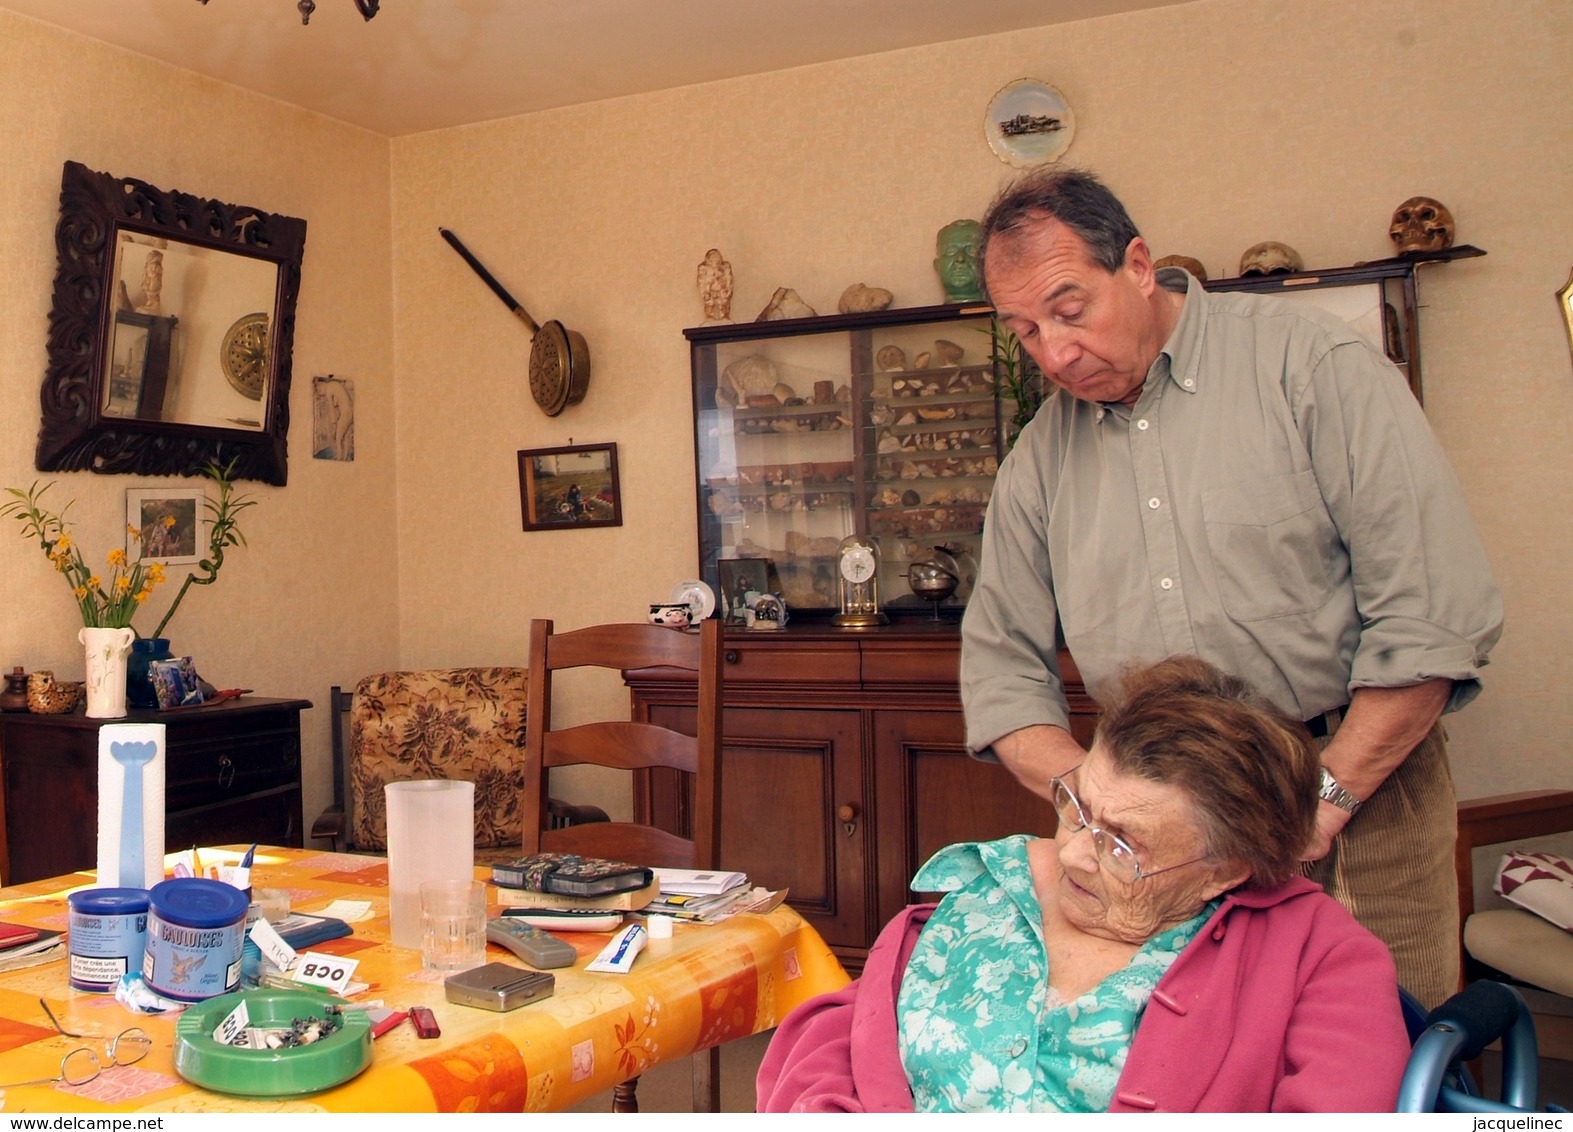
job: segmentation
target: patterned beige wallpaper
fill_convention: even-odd
[[[396,662],[398,637],[391,285],[389,155],[385,139],[8,14],[0,12],[0,264],[0,487],[57,479],[49,499],[72,500],[75,531],[89,557],[98,559],[122,539],[127,488],[198,482],[85,473],[41,474],[33,469],[52,282],[61,168],[67,159],[166,188],[255,206],[307,219],[307,234],[295,342],[288,486],[248,485],[260,504],[245,513],[242,529],[251,546],[232,551],[212,588],[192,588],[167,631],[177,651],[191,653],[202,673],[221,687],[245,686],[267,695],[305,697],[324,705],[329,685]],[[23,541],[9,519],[0,522],[0,665],[53,669],[61,678],[80,679],[84,668],[73,601],[35,546]],[[359,396],[358,455],[353,463],[311,459],[311,376],[331,372],[354,379]],[[304,713],[308,822],[329,794],[327,714],[321,710]],[[150,633],[178,585],[178,579],[150,599],[151,615],[137,619],[137,628]]]
[[[1075,107],[1079,130],[1066,158],[1101,171],[1123,196],[1156,250],[1198,256],[1215,276],[1233,274],[1243,249],[1262,238],[1288,241],[1315,267],[1389,255],[1387,227],[1394,206],[1417,192],[1441,198],[1487,257],[1424,270],[1422,288],[1427,404],[1500,569],[1510,620],[1482,699],[1451,722],[1459,788],[1466,795],[1567,781],[1568,663],[1568,510],[1544,504],[1568,493],[1573,469],[1559,423],[1573,406],[1573,368],[1551,296],[1571,266],[1573,21],[1563,4],[1454,0],[1209,0],[1201,3],[707,85],[403,139],[393,145],[403,654],[422,663],[504,654],[523,638],[528,617],[546,615],[570,625],[637,614],[695,566],[688,357],[681,329],[701,321],[693,270],[707,247],[720,247],[736,271],[735,318],[752,319],[776,286],[791,286],[822,311],[853,281],[891,288],[902,306],[940,301],[931,263],[935,229],[957,216],[976,216],[1010,171],[985,147],[980,121],[992,93],[1022,75],[1052,81]],[[523,533],[518,529],[514,450],[569,442],[619,442],[627,524],[619,530]],[[554,420],[539,415],[522,389],[526,334],[435,235],[439,223],[459,231],[539,318],[556,317],[587,335],[596,369],[588,400]],[[441,517],[452,538],[409,537]],[[447,576],[451,588],[438,603],[421,580]]]
[[[1457,469],[1502,578],[1510,621],[1481,700],[1450,722],[1462,795],[1568,782],[1570,579],[1569,458],[1561,424],[1573,409],[1573,363],[1552,298],[1573,264],[1572,13],[1553,0],[1203,0],[1193,4],[587,105],[389,142],[14,18],[0,17],[0,119],[10,159],[0,174],[0,483],[30,482],[59,163],[65,159],[305,216],[310,222],[296,359],[297,381],[330,371],[356,379],[360,424],[354,464],[310,461],[305,401],[296,398],[290,486],[264,490],[250,550],[176,621],[176,634],[225,681],[315,697],[375,666],[520,662],[531,616],[570,625],[632,617],[695,569],[693,457],[685,327],[701,321],[694,269],[708,247],[719,246],[736,269],[735,317],[750,319],[783,284],[823,311],[853,281],[891,288],[901,306],[938,302],[932,235],[951,218],[977,215],[1009,173],[983,143],[982,112],[997,88],[1024,75],[1052,81],[1075,106],[1079,131],[1067,157],[1107,176],[1159,253],[1189,253],[1223,276],[1253,241],[1288,241],[1315,267],[1383,256],[1393,206],[1417,192],[1443,199],[1487,257],[1426,270],[1422,282],[1427,409]],[[626,523],[618,529],[524,533],[520,528],[516,450],[568,443],[618,442]],[[439,239],[437,226],[452,227],[539,319],[557,318],[587,337],[596,372],[587,400],[554,420],[540,415],[524,390],[528,334]],[[0,574],[23,599],[0,603],[0,663],[76,669],[70,607],[20,539],[0,537]],[[68,476],[85,529],[109,528],[128,480]],[[310,813],[327,793],[326,719],[309,713]],[[586,686],[583,712],[617,708],[620,688]]]

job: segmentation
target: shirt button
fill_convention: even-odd
[[[1160,587],[1165,591],[1172,589],[1174,584],[1172,579],[1165,577],[1160,582]]]
[[[1018,1058],[1024,1053],[1027,1047],[1026,1039],[1018,1038],[1010,1048],[1010,1056],[1013,1058]]]
[[[1183,387],[1189,389],[1194,388],[1194,379],[1184,379],[1182,382]]]
[[[1138,430],[1145,431],[1150,427],[1149,421],[1145,419],[1140,419],[1137,423]]]
[[[1161,506],[1161,501],[1155,497],[1148,500],[1148,508],[1156,510]]]
[[[1095,421],[1101,423],[1105,416],[1106,410],[1101,407],[1096,410],[1095,417]]]

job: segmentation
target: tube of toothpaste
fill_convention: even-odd
[[[644,927],[634,922],[615,934],[594,960],[585,967],[585,971],[621,974],[628,972],[645,944],[647,937]]]

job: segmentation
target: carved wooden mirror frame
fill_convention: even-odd
[[[138,180],[93,171],[74,161],[64,165],[56,241],[58,261],[49,326],[48,365],[41,392],[42,417],[35,463],[41,471],[86,470],[107,474],[196,475],[209,463],[234,464],[232,476],[282,485],[287,481],[287,443],[295,304],[299,292],[306,225],[304,220],[158,188]],[[277,279],[260,396],[261,420],[246,428],[110,415],[108,398],[110,351],[117,320],[116,256],[122,232],[275,264]]]

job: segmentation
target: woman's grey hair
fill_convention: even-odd
[[[1251,870],[1245,888],[1271,888],[1298,874],[1299,856],[1314,832],[1320,776],[1319,753],[1305,727],[1260,697],[1246,681],[1229,675],[1196,656],[1174,656],[1151,666],[1127,670],[1120,701],[1104,711],[1094,740],[1118,772],[1177,787],[1190,799],[1214,860],[1238,862]]]
[[[1127,247],[1140,233],[1121,202],[1094,173],[1072,168],[1051,167],[1026,174],[1002,190],[984,214],[978,260],[986,284],[988,253],[997,236],[1008,235],[1032,223],[1052,219],[1066,226],[1086,243],[1094,261],[1112,274],[1124,263]]]

